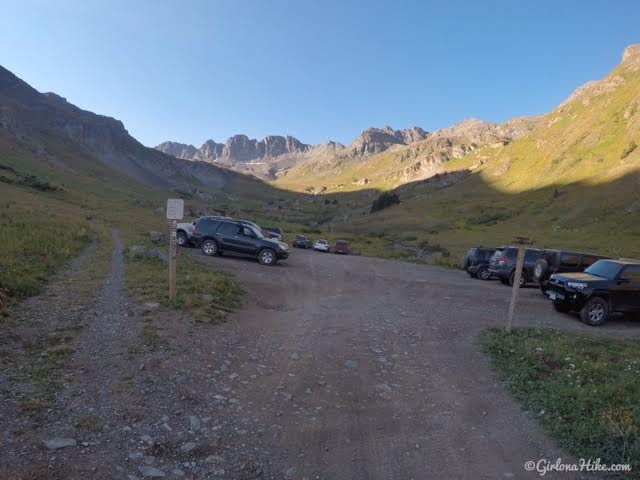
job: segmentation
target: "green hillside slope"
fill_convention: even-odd
[[[635,146],[640,144],[640,47],[632,46],[625,51],[624,60],[612,73],[599,82],[593,82],[580,89],[565,103],[540,119],[532,133],[506,146],[487,146],[444,164],[444,173],[425,181],[410,183],[397,188],[402,204],[374,214],[361,216],[336,228],[357,232],[374,232],[378,234],[404,232],[406,237],[443,245],[451,251],[455,260],[468,247],[479,244],[492,245],[508,243],[514,235],[529,235],[535,239],[538,246],[568,247],[600,251],[614,255],[640,256],[640,149]]]

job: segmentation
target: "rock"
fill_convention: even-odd
[[[148,302],[143,304],[143,308],[145,312],[153,311],[158,309],[160,306],[160,304],[156,302]],[[144,364],[141,364],[140,370],[144,370]]]
[[[218,455],[210,455],[206,457],[205,461],[209,463],[212,463],[221,464],[224,462],[224,458]]]
[[[47,449],[51,450],[55,450],[72,446],[76,446],[77,444],[76,440],[71,438],[56,437],[51,439],[44,442]]]
[[[296,467],[290,467],[290,468],[286,470],[284,474],[284,478],[288,480],[291,480],[295,478],[296,471],[297,471]]]
[[[215,296],[211,294],[202,294],[201,297],[202,300],[206,302],[212,302],[215,300]]]
[[[147,465],[142,466],[138,467],[139,472],[141,473],[143,477],[158,478],[164,477],[166,476],[165,472],[154,467]]]
[[[198,445],[194,442],[188,442],[183,445],[182,444],[181,451],[182,451],[186,453],[193,451],[197,446]]]
[[[154,442],[153,438],[149,435],[145,435],[147,434],[141,436],[141,441],[148,444],[149,445],[153,445],[154,443]]]
[[[291,355],[290,353],[290,358],[294,360],[298,360],[300,358],[298,354],[296,353],[292,353]]]
[[[145,455],[141,452],[131,452],[128,454],[128,458],[133,461],[137,461],[142,459],[144,456]]]
[[[184,471],[178,468],[171,470],[172,475],[173,475],[177,477],[182,477],[185,475]]]
[[[354,369],[358,368],[358,362],[354,360],[346,360],[343,365],[347,368]]]
[[[150,249],[143,245],[134,245],[129,248],[128,253],[130,258],[141,259],[158,259],[168,266],[168,259],[167,254],[156,249]]]
[[[150,231],[149,234],[150,240],[155,244],[160,245],[164,245],[165,243],[165,236],[163,233],[156,231]]]
[[[201,426],[201,421],[198,417],[194,415],[190,415],[189,418],[189,422],[190,430],[194,432],[196,432],[200,430]]]

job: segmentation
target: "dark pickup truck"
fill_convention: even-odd
[[[552,274],[548,282],[546,294],[553,303],[556,310],[562,312],[578,311],[583,322],[592,326],[597,326],[606,322],[612,313],[640,314],[640,261],[634,260],[599,260],[584,271],[579,273],[566,273]]]

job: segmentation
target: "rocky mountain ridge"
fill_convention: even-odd
[[[293,162],[318,155],[329,155],[348,159],[364,157],[382,152],[396,145],[408,145],[426,138],[429,134],[417,126],[397,131],[388,126],[383,128],[370,128],[366,130],[347,147],[337,142],[329,141],[323,144],[313,145],[306,144],[292,136],[271,135],[259,140],[250,138],[242,133],[231,137],[224,143],[218,143],[213,140],[207,140],[199,149],[192,145],[169,141],[161,143],[154,148],[164,153],[184,159],[223,164],[242,171],[251,171],[256,174],[256,165],[269,164],[269,171],[277,173],[284,157]]]
[[[250,180],[235,172],[208,163],[187,161],[144,146],[129,134],[121,121],[81,109],[55,93],[40,93],[8,70],[0,66],[0,133],[43,158],[46,162],[74,174],[74,168],[68,164],[68,157],[85,158],[89,161],[96,161],[113,170],[142,184],[160,188],[178,188],[184,191],[199,191],[204,188],[219,189],[236,180]]]

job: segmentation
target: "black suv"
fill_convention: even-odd
[[[307,249],[311,249],[313,246],[311,240],[307,238],[303,235],[298,235],[294,240],[292,244],[293,247],[298,248]]]
[[[274,265],[278,259],[286,259],[289,255],[288,246],[282,242],[265,238],[259,228],[250,222],[239,220],[211,218],[202,218],[197,221],[191,238],[194,244],[201,249],[204,254],[210,256],[220,255],[224,253],[231,253],[256,257],[262,265]]]
[[[498,248],[491,258],[489,264],[489,272],[505,284],[513,285],[515,277],[516,260],[518,248],[510,246]],[[520,281],[520,286],[522,287],[533,280],[533,270],[535,263],[540,257],[542,251],[538,249],[529,248],[525,250],[523,269]]]
[[[555,273],[563,273],[582,272],[597,261],[603,259],[610,258],[600,255],[586,253],[549,249],[545,249],[540,257],[535,264],[533,273],[534,279],[540,286],[543,293],[546,291],[549,277]]]
[[[462,268],[473,278],[479,278],[483,280],[489,280],[492,276],[489,270],[489,262],[496,249],[494,248],[475,247],[469,249],[462,262]]]
[[[606,322],[611,313],[640,313],[640,260],[599,260],[581,273],[552,274],[547,284],[547,294],[557,311],[564,312],[579,311],[581,320],[588,325],[597,326]]]

